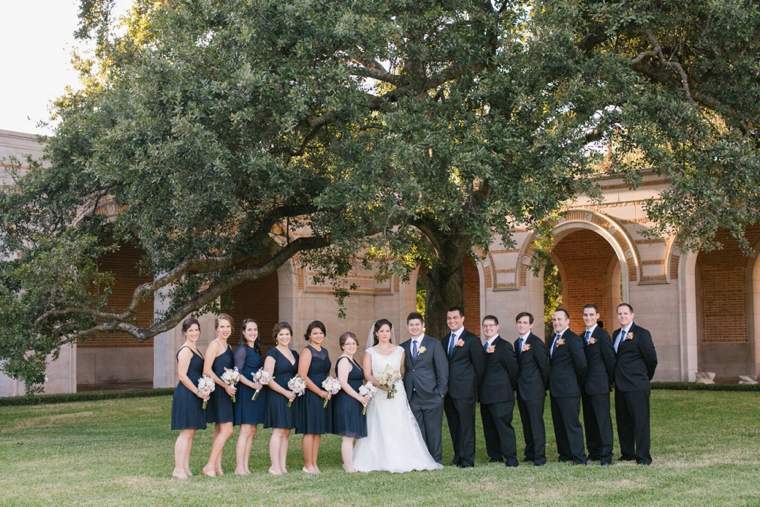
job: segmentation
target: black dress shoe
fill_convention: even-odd
[[[570,462],[572,460],[568,458],[564,458],[560,457],[558,460],[559,464],[560,463]]]
[[[533,462],[535,461],[533,457],[528,457],[526,456],[523,460],[523,462]]]
[[[474,468],[474,464],[462,464],[461,463],[460,468]]]
[[[457,462],[453,461],[450,464],[450,466],[455,466],[457,467],[461,465]]]
[[[599,464],[602,466],[611,466],[611,462],[607,461],[603,461]]]
[[[504,461],[501,459],[490,458],[488,462],[491,463],[501,463]]]
[[[652,465],[651,464],[651,462],[639,461],[637,461],[637,465],[648,466]]]
[[[543,466],[545,463],[545,461],[541,462],[534,462],[534,466],[538,467],[539,466]]]
[[[622,456],[621,455],[618,459],[618,461],[636,461],[634,457]]]

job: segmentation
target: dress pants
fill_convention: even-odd
[[[546,463],[545,448],[546,441],[544,420],[543,419],[545,400],[544,398],[537,400],[523,400],[518,396],[518,407],[523,427],[524,438],[526,446],[524,451],[525,457],[536,465],[542,465]]]
[[[613,435],[610,411],[610,397],[608,393],[605,394],[594,395],[582,394],[583,411],[583,415],[588,455],[591,460],[599,460],[603,463],[611,463],[613,448]]]
[[[621,452],[621,460],[636,460],[637,464],[649,465],[652,461],[650,453],[650,391],[636,391],[622,392],[616,389],[615,393],[616,419]]]
[[[442,424],[444,400],[439,396],[433,399],[425,400],[419,397],[416,391],[413,391],[410,403],[410,407],[415,418],[431,455],[438,464],[442,463]]]
[[[474,466],[475,450],[475,414],[476,400],[467,398],[453,398],[447,395],[444,401],[444,409],[450,431],[454,452],[453,464],[464,467]]]
[[[586,458],[583,437],[583,429],[579,421],[580,409],[580,396],[563,398],[558,398],[551,395],[551,405],[552,417],[559,456],[560,461],[571,461],[575,464],[585,464]]]
[[[507,466],[518,466],[515,432],[512,425],[514,401],[509,401],[480,405],[486,448],[489,458],[493,460],[500,461],[505,460]]]

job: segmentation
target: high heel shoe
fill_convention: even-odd
[[[193,475],[189,469],[185,469],[184,471],[187,476],[188,477],[192,477]]]
[[[214,470],[216,471],[215,472],[216,476],[220,476],[224,475],[222,468],[218,468]]]
[[[203,468],[202,471],[202,475],[209,477],[216,477],[216,474],[214,470],[208,470],[205,468]]]
[[[317,474],[314,472],[309,471],[306,467],[303,467],[302,470],[304,473],[309,474]]]
[[[272,475],[282,475],[281,473],[276,471],[272,468],[270,467],[268,471],[269,474]]]

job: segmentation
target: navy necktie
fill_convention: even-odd
[[[455,342],[456,336],[452,331],[450,338],[449,349],[448,354],[450,357],[453,353],[454,348],[455,346]]]
[[[520,337],[518,341],[517,348],[517,358],[519,359],[522,353],[522,349],[525,341],[523,337]]]
[[[556,334],[554,339],[552,348],[551,353],[552,357],[553,356],[553,352],[556,350],[557,346],[557,342],[560,338],[562,336],[558,333],[559,334]]]
[[[484,354],[485,352],[486,354],[489,347],[489,343],[487,339],[486,341],[483,348]]]
[[[412,355],[414,359],[416,359],[418,354],[417,340],[413,340],[413,344]]]
[[[590,336],[590,331],[587,330],[585,333],[584,338],[585,344],[588,345],[588,343]]]

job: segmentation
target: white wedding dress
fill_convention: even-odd
[[[433,470],[443,468],[441,464],[436,463],[431,456],[424,441],[416,420],[409,406],[403,382],[399,381],[397,385],[397,392],[392,399],[387,399],[387,392],[379,389],[367,408],[367,426],[368,436],[358,440],[354,448],[353,463],[355,470],[363,472],[376,471],[405,472],[416,470]],[[371,348],[366,351],[372,358],[372,373],[375,378],[389,365],[399,371],[404,351],[399,345],[395,351],[387,356],[382,355]]]

